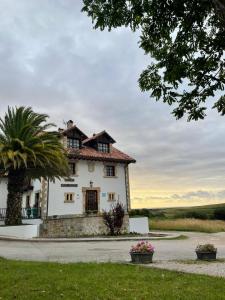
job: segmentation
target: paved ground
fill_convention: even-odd
[[[130,261],[129,250],[134,241],[118,241],[96,242],[78,242],[74,243],[52,242],[30,242],[8,241],[0,240],[0,256],[11,259],[42,261],[73,262],[126,262]],[[194,251],[197,244],[202,243],[214,243],[218,249],[218,258],[225,258],[225,233],[208,234],[202,233],[181,233],[186,235],[190,238],[186,240],[153,240],[152,243],[154,244],[156,251],[154,255],[154,259],[156,262],[152,266],[163,268],[177,269],[183,271],[189,271],[198,272],[202,269],[202,273],[225,276],[225,263],[216,263],[207,264],[203,266],[196,265],[192,265],[192,271],[190,265],[182,265],[175,262],[170,262],[170,260],[176,260],[195,259],[195,255]]]
[[[179,271],[183,272],[199,274],[203,274],[213,276],[225,277],[225,263],[219,262],[218,263],[214,262],[205,262],[200,264],[198,263],[192,263],[194,264],[186,263],[182,263],[174,261],[157,261],[157,262],[150,265],[149,263],[148,267],[154,267],[164,269]]]

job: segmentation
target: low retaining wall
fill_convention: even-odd
[[[15,238],[31,238],[38,237],[39,235],[39,225],[19,225],[17,226],[0,226],[0,236],[5,236]]]
[[[35,225],[39,225],[43,223],[43,220],[41,219],[25,219],[21,221],[23,222],[21,223],[26,224]]]
[[[129,230],[130,232],[134,232],[142,234],[146,234],[149,233],[149,225],[148,218],[146,217],[130,217],[129,220]]]
[[[23,219],[22,222],[22,224],[38,225],[44,222],[43,221],[42,219]],[[0,226],[6,225],[5,224],[5,222],[4,221],[0,221]]]
[[[87,235],[101,235],[109,233],[106,226],[103,222],[103,218],[100,216],[77,216],[75,217],[67,217],[55,219],[48,219],[43,221],[43,224],[40,225],[40,237],[59,238],[69,238],[82,236]],[[125,214],[122,232],[128,232],[129,228],[129,216]]]

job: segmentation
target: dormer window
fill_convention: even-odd
[[[71,138],[67,138],[67,146],[68,148],[72,148],[79,149],[80,147],[80,140],[78,139]]]
[[[98,143],[98,151],[106,153],[109,153],[109,144],[107,143]]]

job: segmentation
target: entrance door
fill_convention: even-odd
[[[97,191],[95,190],[87,190],[86,193],[86,199],[85,208],[86,212],[98,212],[98,206]]]

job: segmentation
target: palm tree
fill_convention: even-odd
[[[66,154],[57,132],[46,131],[55,124],[46,123],[48,116],[44,114],[35,113],[31,107],[18,107],[14,108],[8,107],[8,110],[4,118],[0,118],[0,167],[6,174],[8,178],[8,191],[6,216],[5,225],[18,225],[22,223],[22,217],[21,213],[22,203],[22,198],[24,187],[27,181],[33,178],[40,178],[42,177],[50,179],[59,178],[68,174],[68,164]]]

